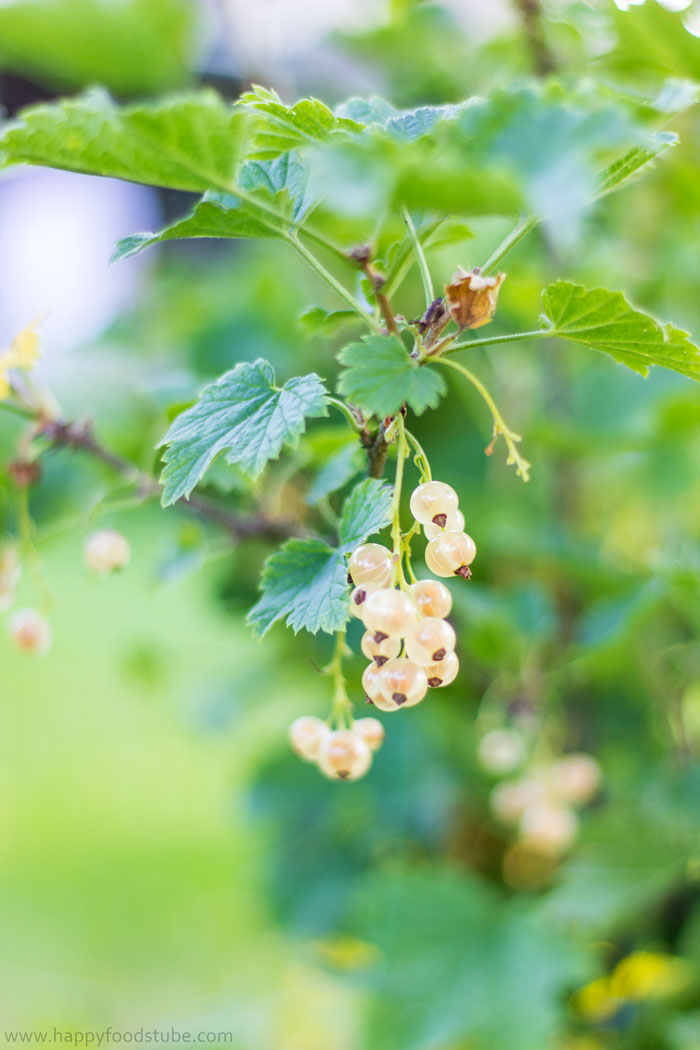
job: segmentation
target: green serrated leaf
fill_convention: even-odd
[[[203,391],[197,403],[175,419],[161,443],[167,446],[164,456],[165,465],[161,478],[164,486],[162,500],[164,507],[188,496],[218,454],[225,451],[228,463],[239,464],[252,477],[258,476],[268,461],[278,456],[284,444],[294,445],[305,428],[306,418],[327,415],[326,390],[318,376],[311,374],[289,380],[282,388],[275,386],[274,370],[268,362],[260,359],[252,364],[241,363]]]
[[[118,107],[103,91],[91,91],[77,98],[30,107],[4,126],[0,135],[0,152],[8,163],[36,164],[188,191],[203,192],[212,187],[226,188],[232,183],[236,166],[245,151],[250,120],[244,110],[227,105],[215,92],[207,90],[195,94],[173,98],[157,104]]]
[[[299,317],[299,325],[308,336],[322,335],[327,336],[335,333],[348,325],[357,323],[358,316],[354,311],[348,310],[328,311],[320,307],[313,307]]]
[[[259,123],[255,140],[255,155],[262,159],[269,159],[296,147],[327,141],[332,138],[355,135],[363,130],[363,126],[352,120],[337,116],[322,102],[314,98],[304,99],[291,106],[285,105],[275,91],[255,86],[252,91],[242,96],[240,101],[242,105],[250,108],[262,119]]]
[[[407,352],[400,340],[395,336],[371,335],[342,349],[337,358],[346,369],[340,376],[338,388],[342,394],[369,414],[381,418],[394,414],[406,403],[417,415],[437,405],[446,388],[443,377],[428,365],[420,366]]]
[[[319,539],[292,539],[266,560],[261,582],[262,596],[250,612],[247,621],[257,637],[262,637],[273,624],[282,618],[295,632],[304,629],[314,634],[321,630],[330,633],[339,630],[348,618],[348,585],[345,555],[365,539],[389,524],[392,493],[388,485],[374,479],[366,479],[355,487],[345,502],[341,518],[339,544],[335,549]]]
[[[550,334],[566,338],[606,353],[622,364],[644,376],[652,365],[666,367],[695,380],[700,380],[700,349],[692,343],[687,333],[669,324],[663,324],[646,314],[634,309],[620,292],[611,292],[606,289],[589,289],[560,280],[543,291],[542,301],[544,311],[541,321],[543,327],[549,330]]]
[[[237,183],[243,191],[256,195],[263,206],[271,204],[281,217],[277,222],[270,212],[262,212],[253,200],[241,201],[238,197],[216,190],[207,191],[189,215],[156,233],[152,232],[133,234],[116,243],[112,261],[130,257],[150,246],[163,241],[193,238],[269,238],[299,222],[310,209],[313,202],[307,191],[307,170],[294,154],[286,154],[271,161],[256,161],[243,164]]]
[[[672,133],[663,132],[653,136],[651,144],[632,148],[625,155],[608,166],[601,174],[599,184],[599,196],[605,195],[616,189],[630,178],[652,164],[654,160],[671,147],[678,143],[678,137]]]

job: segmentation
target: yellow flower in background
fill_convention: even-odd
[[[349,972],[366,969],[377,963],[381,956],[376,946],[368,942],[352,937],[337,936],[314,942],[313,946],[319,958],[326,964],[336,969]]]
[[[601,1023],[613,1017],[625,1002],[638,1002],[674,995],[685,987],[691,977],[689,965],[683,960],[665,953],[644,951],[632,953],[620,961],[611,975],[597,979],[580,989],[573,998],[573,1004],[580,1017],[592,1023]]]
[[[40,339],[38,329],[39,321],[35,321],[19,333],[13,341],[9,349],[0,354],[0,399],[6,398],[11,393],[11,385],[9,380],[8,373],[11,369],[32,370],[40,355]]]

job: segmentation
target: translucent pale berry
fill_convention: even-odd
[[[393,702],[398,707],[415,705],[425,697],[428,686],[425,669],[409,659],[400,658],[390,660],[380,669],[378,678],[380,690],[383,697],[387,702]]]
[[[330,732],[329,727],[320,719],[314,716],[303,716],[296,719],[289,727],[289,739],[292,747],[297,754],[306,761],[313,762],[318,758],[319,748],[322,741]]]
[[[369,543],[358,547],[352,554],[349,560],[348,567],[353,583],[357,586],[364,584],[374,584],[379,587],[385,587],[390,583],[392,567],[391,552],[381,544]]]
[[[584,804],[590,800],[599,788],[602,777],[599,765],[590,755],[576,753],[564,756],[553,764],[550,771],[550,782],[552,793],[562,802],[577,805]]]
[[[362,684],[366,697],[370,702],[378,704],[379,699],[381,699],[381,691],[379,681],[379,672],[380,668],[375,663],[371,663],[365,669],[362,676]]]
[[[495,815],[505,823],[514,824],[518,822],[529,807],[546,802],[547,796],[546,790],[542,782],[537,778],[527,777],[516,781],[506,781],[496,786],[490,796],[491,807]]]
[[[465,533],[443,532],[428,543],[425,553],[425,559],[429,569],[438,576],[447,577],[454,575],[459,575],[469,579],[470,574],[469,567],[476,554],[476,547],[472,538]]]
[[[8,625],[10,636],[17,647],[26,652],[36,655],[42,655],[49,650],[52,640],[52,629],[47,620],[36,610],[29,608],[17,609],[9,618]]]
[[[451,684],[457,676],[459,669],[459,661],[455,652],[448,652],[443,660],[429,665],[425,667],[429,688],[437,688]]]
[[[369,746],[361,736],[351,730],[342,729],[331,732],[323,739],[320,745],[318,759],[319,768],[327,776],[333,779],[354,780],[364,775],[370,767],[372,758]]]
[[[448,515],[444,526],[431,522],[423,526],[423,530],[425,535],[428,540],[432,539],[439,535],[444,531],[453,532],[460,532],[464,531],[465,525],[465,520],[461,511],[457,510]]]
[[[437,481],[430,481],[420,485],[413,491],[410,501],[410,510],[416,520],[424,525],[434,523],[442,527],[450,514],[458,510],[458,498],[456,492],[447,484]]]
[[[377,750],[381,747],[385,737],[385,732],[383,724],[377,719],[372,717],[365,717],[355,721],[352,727],[353,731],[361,737],[373,752]]]
[[[454,630],[446,620],[435,617],[426,617],[414,624],[407,632],[405,641],[406,655],[416,663],[424,666],[442,661],[448,653],[454,650],[456,642],[456,636]]]
[[[527,807],[520,822],[519,829],[521,841],[536,852],[557,855],[567,850],[574,840],[578,829],[578,821],[573,812],[568,808],[544,801],[535,803]]]
[[[416,618],[416,612],[412,602],[406,593],[393,588],[384,588],[370,594],[363,606],[361,615],[367,629],[375,632],[379,632],[388,636],[403,636],[407,629]]]
[[[409,593],[420,614],[427,617],[444,617],[448,615],[452,606],[452,596],[447,587],[439,581],[426,579],[413,584],[409,589]]]
[[[351,593],[350,600],[350,614],[362,620],[364,604],[370,594],[379,589],[378,585],[374,584],[364,584],[355,587]]]
[[[520,765],[524,757],[524,746],[521,736],[512,730],[504,729],[495,729],[485,734],[479,744],[478,751],[479,761],[483,768],[492,774],[499,775],[510,773]]]
[[[397,657],[401,648],[401,640],[397,637],[381,637],[378,642],[375,636],[375,632],[370,631],[366,631],[361,640],[361,649],[363,653],[368,659],[373,660],[377,666],[380,666],[389,659]]]
[[[129,543],[122,534],[114,530],[100,530],[89,535],[85,541],[84,550],[84,560],[86,565],[91,571],[101,574],[115,571],[124,568],[130,560],[131,550]]]

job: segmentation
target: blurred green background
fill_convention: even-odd
[[[285,731],[293,717],[327,710],[329,684],[315,669],[328,659],[330,640],[275,630],[258,646],[243,624],[268,547],[256,541],[234,550],[213,530],[139,500],[104,468],[64,452],[52,454],[30,499],[40,565],[24,567],[20,604],[50,604],[55,637],[51,653],[34,662],[0,639],[0,1043],[10,1030],[161,1029],[234,1034],[227,1044],[243,1050],[696,1050],[700,1045],[700,535],[700,395],[691,382],[658,369],[644,380],[580,347],[499,347],[476,360],[534,466],[527,486],[506,465],[501,447],[488,459],[489,420],[474,393],[455,383],[451,398],[414,425],[438,476],[455,487],[481,554],[473,583],[453,590],[463,672],[455,684],[388,726],[390,733],[366,780],[350,785],[327,782],[289,753]],[[13,0],[0,6],[0,90],[9,115],[26,103],[100,83],[125,101],[207,82],[231,98],[255,81],[275,86],[287,101],[312,92],[329,102],[379,92],[399,106],[453,101],[544,70],[653,99],[668,78],[700,80],[700,4],[569,2],[531,3],[284,2],[189,5],[178,0]],[[264,355],[284,378],[313,369],[333,382],[338,336],[309,336],[298,319],[310,305],[338,305],[278,245],[179,243],[108,269],[110,245],[119,236],[187,210],[188,197],[53,172],[7,173],[0,184],[0,333],[3,343],[45,311],[43,373],[69,417],[93,416],[105,443],[149,470],[172,409],[233,363]],[[683,140],[642,180],[587,215],[579,240],[564,247],[533,237],[511,254],[497,322],[505,329],[532,328],[542,286],[557,276],[625,291],[637,305],[700,336],[700,116],[692,109],[668,122]],[[488,797],[497,780],[478,760],[479,740],[494,727],[515,730],[535,763],[570,749],[594,754],[603,771],[603,791],[582,814],[578,842],[562,863],[535,870],[513,861],[512,836],[491,814]],[[324,420],[250,492],[232,472],[215,479],[211,491],[231,504],[299,515],[325,450],[345,432]],[[436,284],[484,259],[509,228],[503,220],[479,219],[465,242],[430,253]],[[123,530],[135,553],[127,572],[95,582],[82,566],[82,540],[97,525]],[[22,496],[5,473],[0,488],[0,528],[16,535]],[[0,417],[0,459],[6,468],[24,432],[21,422]],[[414,274],[396,305],[409,313],[420,291]],[[362,661],[354,660],[349,685],[359,701]]]

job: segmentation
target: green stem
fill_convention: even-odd
[[[531,217],[525,217],[520,220],[516,226],[497,248],[482,267],[481,271],[484,275],[497,266],[513,247],[514,247],[532,230],[538,225],[538,219]]]
[[[510,429],[503,418],[491,394],[482,382],[471,372],[459,363],[441,358],[437,358],[438,362],[459,372],[476,388],[489,408],[493,418],[493,439],[486,451],[490,455],[494,444],[499,435],[503,435],[508,451],[507,464],[516,466],[516,473],[525,481],[529,481],[529,469],[531,464],[521,456],[516,444],[521,440],[520,436]]]
[[[343,661],[345,650],[345,642],[346,632],[344,628],[337,631],[333,657],[327,669],[327,673],[331,676],[333,683],[332,710],[328,722],[341,727],[351,728],[352,723],[352,703],[347,695],[346,682],[343,671]]]
[[[391,297],[400,286],[410,269],[412,258],[411,243],[407,235],[405,239],[406,243],[405,251],[399,250],[399,257],[384,287],[385,295]],[[440,227],[447,219],[441,218],[422,228],[423,238],[422,245],[423,249],[428,246]]]
[[[363,430],[363,426],[354,415],[349,407],[342,401],[331,396],[327,396],[326,401],[341,412],[345,417],[351,427],[355,432],[359,433]]]
[[[551,330],[540,329],[531,331],[476,338],[460,344],[453,344],[442,351],[440,355],[436,355],[436,359],[463,350],[521,341],[523,340],[550,337],[556,334]],[[434,355],[428,355],[432,361]]]
[[[36,419],[36,413],[25,407],[6,400],[0,400],[0,410],[7,412],[25,420],[32,421]]]
[[[306,247],[299,239],[295,232],[286,232],[281,234],[297,252],[341,298],[343,298],[373,332],[382,335],[382,330],[379,324],[364,309],[358,301],[323,265]]]
[[[397,451],[397,458],[392,507],[392,545],[394,560],[393,583],[399,585],[403,591],[407,588],[403,570],[403,556],[404,550],[401,529],[400,515],[401,499],[405,461],[408,451],[403,417],[400,412],[396,417],[397,435],[396,447]]]
[[[426,453],[416,438],[409,430],[405,428],[405,435],[409,442],[413,447],[416,454],[414,458],[414,462],[421,474],[421,481],[431,481],[432,477],[430,465]]]
[[[290,216],[278,210],[272,205],[246,192],[238,187],[220,183],[219,188],[235,197],[254,211],[262,213],[261,221],[269,228],[286,237],[292,227],[300,232],[346,263],[350,262],[347,255],[342,249],[312,227],[303,224],[296,226],[290,222]],[[271,221],[266,222],[264,216],[275,220],[274,225]]]
[[[426,306],[429,306],[435,299],[431,277],[424,252],[408,209],[402,204],[400,210],[415,256],[422,282],[426,300]]]

